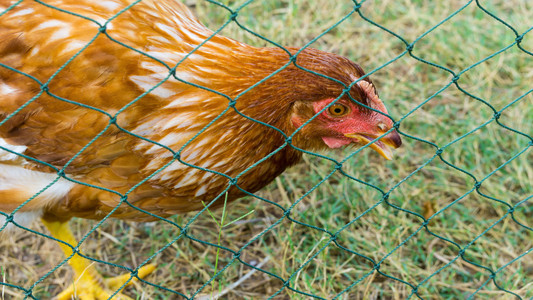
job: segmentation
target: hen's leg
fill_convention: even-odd
[[[130,277],[130,273],[115,277],[106,279],[99,274],[90,261],[76,254],[67,261],[74,270],[75,276],[72,285],[57,296],[59,300],[76,298],[83,299],[107,299],[127,281]],[[53,237],[75,247],[78,243],[72,233],[67,222],[51,222],[43,220],[44,225],[47,227]],[[156,267],[152,264],[148,264],[139,269],[138,276],[141,278],[151,273]],[[58,243],[66,256],[69,257],[73,252],[72,248],[62,243]],[[113,299],[131,299],[128,297],[117,293]],[[128,285],[132,283],[131,280]]]

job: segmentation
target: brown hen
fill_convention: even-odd
[[[213,33],[202,25],[183,4],[172,0],[142,1],[123,11],[132,0],[49,0],[47,6],[33,1],[23,1],[0,17],[0,210],[19,223],[42,217],[52,234],[74,246],[78,245],[65,223],[72,217],[100,219],[114,211],[111,217],[139,221],[149,221],[155,219],[136,207],[162,217],[203,208],[202,202],[209,203],[223,195],[232,200],[262,188],[301,158],[301,149],[313,151],[374,142],[369,146],[386,158],[391,158],[390,148],[400,147],[401,141],[372,83],[359,66],[343,57],[313,49],[253,47]],[[103,279],[80,256],[76,255],[69,261],[81,279],[77,285],[59,295],[66,299],[76,290],[79,296],[107,298],[111,292],[102,286]],[[17,1],[0,0],[0,12]],[[67,256],[73,253],[72,247],[61,245]],[[152,270],[153,265],[140,270],[143,275]],[[85,18],[64,12],[82,14]],[[114,289],[122,284],[109,284]],[[373,141],[388,132],[380,141]]]

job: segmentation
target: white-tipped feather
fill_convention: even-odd
[[[28,199],[39,193],[40,193],[34,200],[39,201],[39,207],[46,207],[50,205],[54,202],[62,200],[73,187],[74,183],[62,178],[57,179],[59,175],[52,173],[46,173],[32,170],[19,166],[14,165],[0,164],[0,190],[13,190],[24,191]]]

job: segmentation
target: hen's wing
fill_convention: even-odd
[[[4,119],[16,111],[0,128],[0,135],[10,144],[27,146],[25,154],[57,166],[62,166],[76,154],[98,134],[103,134],[69,166],[69,170],[82,169],[110,161],[131,150],[130,137],[113,126],[109,126],[111,117],[144,92],[131,79],[150,75],[150,71],[139,67],[146,57],[112,41],[103,34],[98,34],[98,25],[85,19],[61,12],[37,3],[22,2],[0,19],[0,62],[11,68],[0,68],[0,118]],[[86,3],[63,1],[50,1],[49,3],[63,9],[79,13],[102,23],[127,5],[127,1],[90,1]],[[133,23],[123,26],[121,21],[134,17],[138,10],[133,9],[108,26],[110,35],[119,40],[125,40],[134,47],[141,48],[151,45],[147,38],[144,45],[140,45],[143,41],[143,22]],[[135,128],[149,112],[153,112],[161,103],[150,94],[138,101],[118,116],[118,124],[126,128]],[[132,34],[142,35],[131,39]]]

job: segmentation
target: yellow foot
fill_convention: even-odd
[[[73,299],[92,300],[108,299],[113,295],[113,299],[132,299],[119,293],[122,286],[126,283],[131,284],[135,279],[130,280],[131,274],[126,274],[108,279],[104,279],[96,270],[90,261],[73,252],[73,247],[78,244],[69,227],[67,222],[60,222],[43,220],[43,224],[48,228],[52,236],[61,241],[59,244],[65,255],[70,258],[68,262],[75,274],[74,281],[72,285],[55,298],[59,300],[69,300]],[[155,265],[151,264],[147,264],[138,270],[138,277],[142,278],[148,275],[155,269]]]
[[[103,279],[90,265],[89,268],[78,277],[72,285],[62,292],[55,298],[58,300],[69,300],[73,299],[90,300],[110,299],[111,296],[114,295],[112,299],[128,300],[132,300],[131,298],[121,294],[120,291],[115,294],[115,292],[121,288],[131,277],[130,273],[110,278]],[[140,268],[138,272],[138,277],[143,278],[152,272],[153,272],[156,266],[151,263]],[[128,286],[136,279],[134,278],[128,282]]]

